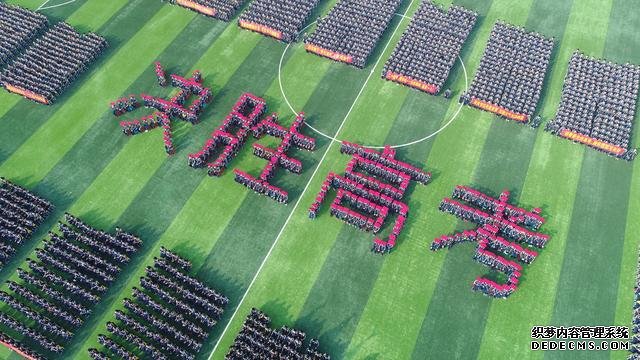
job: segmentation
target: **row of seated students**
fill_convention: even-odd
[[[261,33],[275,37],[284,42],[289,43],[295,40],[307,21],[313,10],[318,4],[320,0],[255,0],[249,6],[247,10],[242,13],[239,19],[240,26],[245,28],[252,29],[252,28]],[[260,29],[265,26],[267,29]],[[258,28],[253,27],[258,24]]]
[[[53,205],[48,201],[35,195],[29,191],[3,178],[0,178],[0,268],[14,256],[18,247],[26,240],[31,237],[38,227],[43,223],[53,210]]]
[[[48,27],[48,20],[44,15],[16,6],[4,3],[0,3],[0,40],[0,68],[5,66],[21,51],[26,47]]]
[[[419,89],[428,93],[435,94],[441,90],[461,52],[463,44],[467,39],[476,21],[478,14],[459,6],[453,6],[447,11],[430,1],[425,0],[413,16],[411,23],[403,35],[391,56],[384,66],[382,77],[393,81],[397,81]],[[395,80],[399,75],[408,78]],[[411,85],[413,81],[421,83]]]
[[[365,67],[367,60],[381,39],[401,2],[400,0],[341,0],[331,10],[327,16],[319,20],[317,30],[305,40],[307,51],[312,46],[317,46],[323,50],[313,52],[322,56],[327,56],[326,51],[341,55],[348,56],[351,60],[344,61],[360,68]]]
[[[107,322],[107,330],[111,335],[99,335],[98,340],[105,348],[104,352],[95,348],[89,349],[89,355],[94,359],[105,359],[115,356],[127,359],[134,359],[139,352],[155,360],[173,359],[190,360],[195,359],[208,335],[223,313],[223,309],[228,303],[229,299],[189,274],[192,262],[161,246],[160,256],[154,258],[154,267],[147,266],[145,276],[140,278],[140,288],[134,287],[132,297],[124,300],[124,310],[115,310],[115,322]]]
[[[301,331],[284,326],[276,331],[270,327],[271,319],[264,313],[257,309],[253,308],[243,324],[242,328],[226,356],[226,360],[248,360],[271,359],[312,360],[329,360],[330,356],[319,351],[319,341],[316,339],[311,339],[309,343],[305,348],[304,343],[307,334]]]
[[[35,354],[57,354],[61,353],[113,283],[123,267],[128,263],[131,255],[138,251],[142,244],[140,239],[117,228],[115,235],[93,228],[71,214],[65,214],[66,224],[60,222],[58,226],[61,235],[50,233],[49,239],[44,242],[44,246],[35,250],[37,260],[26,259],[27,269],[19,268],[17,274],[20,282],[8,280],[8,287],[11,292],[0,291],[0,299],[5,305],[4,311],[0,313],[0,322],[14,334],[5,334],[13,339],[24,337],[29,339],[28,352]]]
[[[13,92],[17,92],[32,100],[47,104],[53,103],[60,94],[81,74],[87,70],[90,64],[98,58],[107,47],[107,40],[93,33],[82,35],[69,25],[63,22],[57,24],[33,42],[33,44],[5,69],[0,79],[4,87]]]
[[[175,4],[195,11],[208,16],[227,22],[231,21],[231,20],[240,7],[244,4],[245,0],[167,0],[171,4]]]

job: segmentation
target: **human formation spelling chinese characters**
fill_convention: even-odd
[[[598,19],[593,23],[574,5],[563,16],[562,0],[541,20],[538,13],[549,4],[534,3],[529,20],[515,13],[523,4],[463,5],[420,0],[200,0],[45,2],[38,6],[23,0],[0,2],[0,88],[0,164],[0,355],[10,351],[30,360],[70,358],[188,360],[209,358],[327,360],[333,358],[406,357],[455,358],[457,354],[433,345],[435,340],[501,359],[506,343],[511,357],[522,357],[514,337],[524,323],[535,340],[561,329],[544,323],[589,320],[593,326],[567,326],[570,332],[598,330],[597,319],[627,319],[628,327],[612,326],[628,346],[628,359],[640,359],[640,264],[634,282],[629,272],[638,212],[636,120],[640,90],[640,36],[630,6],[595,2],[588,7]],[[512,327],[500,337],[484,336],[481,350],[473,349],[474,325],[464,337],[452,337],[442,326],[461,328],[486,317],[490,328]],[[601,39],[590,31],[611,18],[613,29]],[[590,310],[563,316],[568,304]],[[512,316],[526,306],[527,321]],[[566,14],[562,29],[552,25]],[[575,26],[585,27],[576,42]]]

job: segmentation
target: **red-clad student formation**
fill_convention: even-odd
[[[534,248],[543,249],[549,240],[548,235],[536,232],[543,225],[544,220],[540,215],[541,209],[537,208],[531,211],[520,208],[508,203],[510,192],[505,191],[496,199],[470,187],[462,186],[457,186],[453,192],[452,198],[445,198],[440,205],[440,210],[453,215],[464,221],[471,222],[477,224],[478,228],[436,238],[431,245],[431,250],[435,251],[465,242],[476,242],[474,260],[504,275],[505,283],[500,283],[488,278],[479,277],[473,283],[473,289],[495,298],[505,298],[509,296],[517,289],[522,269],[522,264],[530,264],[537,258],[538,253]],[[464,201],[470,205],[466,205],[459,201]]]
[[[124,135],[130,136],[142,133],[161,127],[163,131],[163,139],[165,151],[170,155],[174,154],[176,150],[174,145],[171,120],[187,121],[193,125],[197,124],[201,113],[213,98],[212,91],[202,85],[203,80],[200,71],[195,70],[190,78],[185,78],[176,74],[171,74],[169,78],[171,86],[179,89],[178,93],[168,100],[145,94],[140,95],[144,107],[157,110],[152,114],[138,119],[119,122]],[[137,110],[141,105],[140,100],[133,94],[110,103],[111,110],[116,117]],[[155,68],[158,84],[162,87],[166,87],[168,82],[165,71],[160,63],[156,61]],[[184,107],[191,97],[195,97],[190,106]]]
[[[383,153],[344,141],[341,146],[341,153],[352,155],[352,159],[348,164],[343,177],[332,172],[326,178],[314,202],[309,209],[309,216],[312,220],[317,217],[320,208],[331,188],[337,190],[337,195],[331,205],[331,215],[361,230],[378,234],[381,230],[386,219],[392,213],[397,215],[395,222],[387,239],[375,238],[372,248],[373,252],[382,254],[389,253],[396,245],[397,238],[403,230],[410,207],[402,201],[410,182],[414,181],[426,185],[431,179],[431,174],[424,172],[420,169],[396,159],[396,151],[390,147],[385,147]]]
[[[288,192],[271,182],[277,169],[281,168],[295,174],[301,174],[303,167],[302,162],[287,154],[293,148],[309,151],[315,150],[315,139],[301,133],[305,120],[304,113],[299,114],[288,129],[279,123],[277,113],[266,117],[267,105],[265,100],[249,93],[243,93],[221,124],[210,136],[199,151],[188,155],[188,165],[195,169],[206,168],[209,175],[216,177],[221,176],[246,143],[250,135],[259,140],[266,135],[280,139],[279,145],[274,150],[258,143],[253,144],[253,155],[269,161],[258,177],[238,169],[234,169],[235,181],[259,194],[266,196],[278,202],[286,204],[289,199]],[[119,117],[136,110],[142,106],[155,110],[152,114],[141,118],[121,121],[120,125],[124,134],[128,136],[142,134],[157,128],[162,128],[165,151],[171,156],[176,153],[171,124],[172,120],[186,121],[194,125],[198,124],[203,111],[213,99],[212,91],[203,85],[203,79],[200,71],[195,71],[189,79],[172,73],[168,78],[161,64],[156,61],[155,69],[158,85],[163,87],[169,84],[179,90],[169,100],[144,94],[140,95],[141,101],[133,94],[111,102],[110,107],[114,116]],[[187,108],[186,103],[196,97]]]

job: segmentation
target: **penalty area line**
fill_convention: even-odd
[[[260,265],[243,295],[240,301],[237,305],[232,315],[218,339],[207,360],[211,360],[213,356],[231,325],[253,286],[283,234],[298,207],[331,149],[336,142],[330,142],[304,188],[290,213]],[[337,137],[341,131],[364,91],[368,83],[381,61],[397,32],[400,28],[404,19],[401,19],[394,30],[367,78],[353,102],[351,106],[333,137]],[[403,16],[404,18],[416,0],[411,0]]]
[[[40,10],[50,2],[52,0],[46,0],[34,11],[38,11]]]
[[[77,1],[78,0],[69,0],[65,2],[58,4],[47,6],[45,5],[51,1],[52,0],[47,0],[37,8],[36,11],[51,9],[63,6],[68,5]]]

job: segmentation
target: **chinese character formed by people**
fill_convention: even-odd
[[[257,193],[267,196],[279,202],[284,203],[288,203],[288,192],[277,186],[273,185],[270,181],[274,175],[277,168],[283,168],[295,174],[300,174],[302,171],[302,162],[297,159],[288,156],[287,153],[292,146],[303,150],[312,151],[315,149],[315,139],[304,135],[300,133],[300,129],[304,124],[305,119],[303,112],[297,116],[289,130],[278,124],[278,119],[276,114],[269,116],[252,128],[253,135],[257,138],[262,138],[265,134],[282,139],[277,149],[271,149],[258,143],[254,143],[253,148],[254,155],[268,161],[268,163],[258,178],[235,168],[235,181],[253,190]]]
[[[395,247],[397,239],[404,227],[410,206],[402,201],[410,182],[415,181],[426,185],[431,180],[431,174],[394,158],[396,154],[395,150],[387,146],[380,152],[352,143],[342,142],[341,152],[352,156],[343,176],[331,172],[326,178],[319,193],[308,211],[311,219],[315,218],[330,188],[337,190],[337,195],[330,208],[331,215],[359,229],[377,234],[381,231],[385,221],[391,214],[396,214],[396,219],[392,229],[387,239],[375,238],[372,248],[373,252],[384,254],[389,252]]]
[[[489,296],[499,298],[506,298],[516,290],[519,280],[523,264],[531,264],[539,254],[530,248],[544,248],[550,236],[536,232],[544,222],[539,208],[530,211],[508,204],[510,193],[505,191],[496,199],[472,188],[464,186],[457,186],[453,192],[452,199],[446,198],[440,204],[440,211],[452,214],[462,220],[478,224],[478,228],[436,238],[431,245],[431,250],[435,251],[444,248],[450,248],[455,245],[464,242],[477,242],[477,247],[473,258],[478,262],[504,275],[506,279],[505,283],[500,283],[484,277],[478,277],[473,284],[473,290],[481,292]],[[466,202],[474,206],[468,206],[454,199]]]
[[[171,124],[171,120],[179,120],[188,122],[192,124],[197,124],[201,113],[206,106],[213,98],[212,91],[202,85],[202,74],[195,70],[190,78],[185,78],[175,74],[169,76],[171,86],[179,89],[178,93],[168,100],[158,97],[141,94],[142,104],[147,108],[157,109],[153,114],[130,121],[122,121],[120,125],[124,134],[130,136],[146,132],[162,126],[164,134],[163,138],[166,152],[171,155],[175,153]],[[111,108],[115,116],[119,116],[137,109],[141,104],[134,94],[111,103]],[[158,82],[161,87],[167,86],[167,78],[161,63],[155,62],[155,71]],[[187,108],[186,103],[193,97],[196,98]]]

